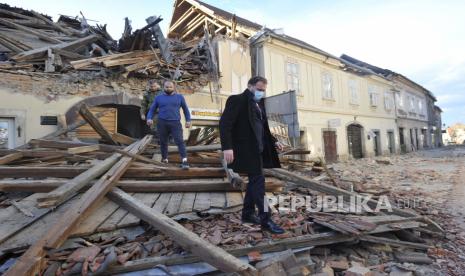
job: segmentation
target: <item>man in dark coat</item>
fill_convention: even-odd
[[[258,76],[250,79],[248,83],[248,88],[242,94],[230,96],[228,99],[219,123],[221,143],[224,157],[229,165],[235,172],[242,173],[247,173],[249,181],[244,199],[242,214],[242,221],[248,223],[261,224],[262,229],[279,234],[285,231],[272,221],[270,213],[265,211],[265,178],[263,172],[263,168],[279,168],[280,164],[276,148],[282,151],[282,146],[271,134],[268,123],[263,98],[267,84],[267,79]],[[255,206],[258,210],[258,218],[255,214]]]

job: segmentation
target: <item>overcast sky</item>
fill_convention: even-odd
[[[408,77],[433,92],[438,100],[437,104],[443,109],[443,122],[447,125],[460,121],[465,123],[465,1],[449,1],[393,0],[385,1],[365,0],[323,1],[241,0],[204,0],[209,3],[270,28],[283,28],[285,33],[305,41],[321,49],[338,56],[344,53],[377,66],[395,71]],[[99,24],[107,23],[110,34],[116,39],[120,38],[124,24],[124,18],[128,17],[133,22],[133,29],[145,27],[145,18],[152,15],[161,15],[165,20],[161,22],[162,29],[166,32],[173,9],[173,1],[148,1],[144,0],[138,1],[115,0],[91,1],[87,0],[73,1],[43,0],[39,1],[27,0],[0,0],[7,4],[37,11],[50,15],[56,20],[59,14],[76,16],[81,10],[88,19],[97,20]]]

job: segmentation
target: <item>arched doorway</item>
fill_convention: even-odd
[[[104,120],[113,120],[115,127],[114,131],[131,137],[140,138],[145,132],[143,122],[140,118],[140,99],[131,95],[124,93],[119,93],[117,94],[105,95],[90,97],[86,98],[72,106],[65,114],[67,124],[70,124],[76,121],[79,117],[78,110],[81,104],[84,103],[88,105],[91,110],[98,107],[100,112],[103,109],[111,109],[116,111],[107,116],[115,116],[111,119],[107,118],[101,118],[102,123],[105,124]]]
[[[362,136],[363,131],[363,127],[361,125],[357,124],[353,123],[355,124],[350,124],[347,128],[347,135],[348,139],[349,153],[352,157],[357,158],[363,158],[363,145],[362,141],[363,135]]]

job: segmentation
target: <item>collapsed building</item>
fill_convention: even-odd
[[[433,256],[445,254],[434,244],[444,231],[437,223],[411,210],[395,207],[391,213],[352,210],[351,200],[368,191],[336,178],[332,169],[321,160],[305,161],[302,155],[317,154],[330,150],[298,148],[309,143],[315,132],[300,128],[297,119],[305,126],[310,124],[299,118],[296,89],[299,85],[296,66],[290,66],[289,82],[271,80],[272,93],[268,104],[273,106],[274,133],[288,148],[279,156],[285,168],[266,171],[266,191],[269,198],[281,195],[302,197],[329,196],[342,198],[342,209],[335,213],[310,213],[301,206],[292,212],[274,212],[273,217],[288,231],[282,235],[265,234],[256,226],[244,225],[240,219],[245,180],[223,166],[215,127],[227,97],[244,89],[253,70],[261,70],[252,57],[249,42],[263,28],[259,25],[199,1],[176,1],[168,35],[164,37],[158,25],[160,17],[149,17],[146,27],[133,31],[128,19],[122,36],[117,42],[106,31],[105,26],[90,26],[83,14],[78,18],[62,16],[55,23],[48,16],[32,11],[0,5],[0,44],[3,60],[0,64],[0,119],[7,122],[0,152],[0,221],[0,272],[9,275],[47,275],[149,273],[157,275],[188,275],[225,272],[242,274],[305,275],[320,273],[359,273],[363,275],[372,271],[410,271],[402,262],[430,264]],[[191,107],[194,129],[189,132],[187,141],[191,170],[181,170],[175,165],[180,162],[175,149],[170,149],[170,165],[158,162],[159,148],[143,133],[139,114],[140,98],[148,79],[174,79]],[[346,64],[347,68],[389,87],[389,81],[359,66]],[[341,68],[342,60],[330,57],[330,73]],[[332,97],[332,80],[327,76],[325,84],[328,100]],[[326,53],[308,45],[300,45],[319,54],[312,57],[321,60]],[[301,43],[277,34],[275,43]],[[336,120],[324,130],[332,131],[341,124]],[[279,94],[283,83],[290,84],[288,93]],[[374,199],[366,202],[372,209],[378,205]],[[385,246],[386,250],[371,249],[372,245]],[[389,112],[387,120],[394,122],[394,113]],[[353,125],[359,126],[363,121],[354,119]],[[376,199],[384,193],[374,191]]]

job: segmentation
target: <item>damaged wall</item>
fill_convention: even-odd
[[[15,146],[20,146],[30,139],[42,137],[56,130],[57,125],[41,125],[40,116],[58,116],[58,121],[63,120],[65,113],[68,125],[74,121],[73,112],[69,112],[75,105],[84,100],[100,96],[107,96],[105,101],[96,102],[96,104],[118,104],[131,103],[128,99],[132,99],[133,104],[140,105],[139,98],[145,88],[145,81],[138,81],[134,80],[123,82],[117,79],[104,79],[97,77],[92,78],[88,75],[79,74],[75,74],[38,76],[1,73],[0,78],[0,97],[2,100],[2,105],[0,109],[0,117],[5,118],[15,118],[15,130],[19,127],[22,129],[21,133],[16,133],[16,142]]]

